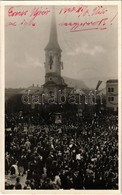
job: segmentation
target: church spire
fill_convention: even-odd
[[[52,16],[51,21],[50,34],[49,41],[45,49],[46,50],[53,50],[51,49],[55,50],[53,49],[61,50],[61,49],[58,43],[57,33],[56,22],[55,13],[55,9],[53,6],[52,11]]]

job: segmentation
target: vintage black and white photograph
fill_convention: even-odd
[[[29,190],[33,193],[33,190],[81,190],[81,192],[85,190],[119,190],[119,114],[119,80],[118,39],[119,11],[117,3],[86,3],[79,2],[75,4],[68,2],[56,4],[52,3],[25,4],[15,4],[10,2],[4,6],[5,63],[5,111],[4,115],[5,123],[4,135],[5,139],[4,164],[4,190]]]

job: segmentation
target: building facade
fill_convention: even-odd
[[[116,111],[118,110],[118,80],[114,79],[112,80],[108,80],[106,83],[106,108]]]

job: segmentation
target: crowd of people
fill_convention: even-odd
[[[12,128],[6,128],[5,137],[5,174],[10,176],[10,178],[16,177],[16,183],[10,184],[6,179],[5,184],[5,189],[23,189],[27,190],[29,189],[33,190],[40,189],[77,189],[118,189],[118,116],[115,114],[106,113],[102,114],[93,114],[89,119],[85,116],[79,117],[70,113],[62,114],[62,124],[55,124],[54,119],[48,123],[40,118],[37,124],[33,123],[34,119],[33,115],[27,123],[21,113],[22,122],[18,120],[18,117],[12,116],[6,116],[6,121],[9,121],[9,125]],[[20,182],[23,177],[27,178],[24,184]]]

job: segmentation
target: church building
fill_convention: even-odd
[[[45,83],[43,86],[43,90],[45,94],[49,97],[54,96],[57,100],[57,97],[60,90],[60,93],[64,93],[66,94],[68,90],[67,84],[65,82],[62,76],[61,75],[62,64],[61,57],[62,50],[61,49],[58,42],[57,31],[56,23],[55,12],[53,8],[52,12],[51,25],[50,32],[49,41],[46,47],[45,48]]]

